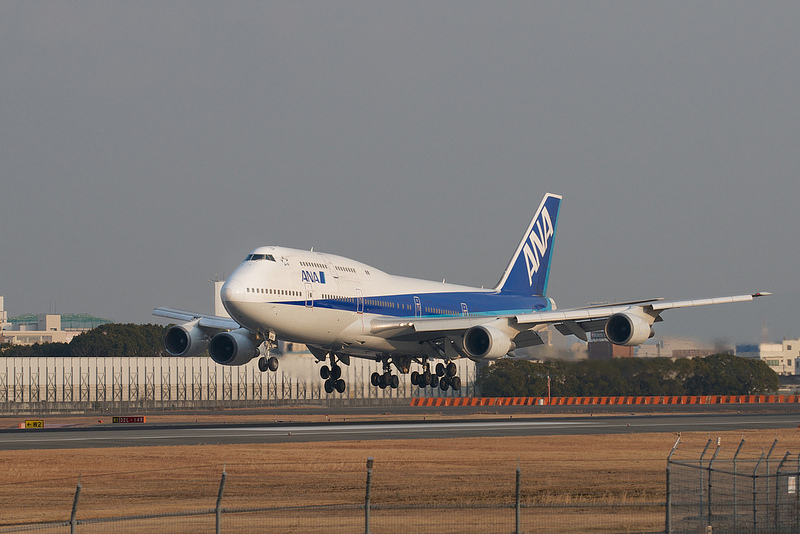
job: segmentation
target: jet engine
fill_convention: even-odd
[[[626,313],[618,313],[609,317],[605,326],[605,335],[611,343],[618,345],[631,346],[640,345],[655,334],[648,320],[639,315]]]
[[[480,325],[482,326],[475,326],[466,331],[463,337],[463,345],[466,353],[472,359],[497,359],[502,357],[515,348],[515,344],[512,341],[506,334],[494,327]]]
[[[185,324],[173,326],[166,331],[163,341],[164,347],[169,354],[173,356],[184,356],[189,357],[198,355],[206,349],[209,343],[208,339],[202,329],[197,326],[197,321],[193,321]]]
[[[244,365],[260,354],[259,351],[248,330],[242,328],[228,332],[219,333],[212,338],[209,345],[209,353],[213,361],[219,364],[226,365]]]

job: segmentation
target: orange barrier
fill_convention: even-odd
[[[411,400],[411,407],[488,406],[528,406],[545,405],[566,406],[577,405],[581,406],[598,405],[678,405],[712,404],[800,403],[800,395],[739,395],[727,396],[710,395],[706,396],[636,396],[614,397],[553,397],[549,398],[545,397],[418,397]]]

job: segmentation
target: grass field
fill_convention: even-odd
[[[364,504],[367,457],[374,457],[372,505],[513,503],[517,465],[521,471],[522,501],[528,504],[625,503],[664,502],[666,458],[678,437],[672,433],[644,434],[325,442],[273,444],[168,446],[55,450],[6,451],[0,457],[0,525],[68,519],[77,483],[82,485],[79,509],[80,519],[125,515],[137,515],[214,508],[222,472],[227,472],[224,502],[225,507],[286,506],[330,504]],[[721,438],[720,458],[732,456],[742,438],[747,440],[740,457],[756,457],[779,438],[776,454],[800,449],[800,429],[683,434],[675,457],[696,459],[709,439]]]

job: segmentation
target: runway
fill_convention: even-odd
[[[97,427],[32,430],[5,430],[0,433],[0,450],[51,449],[177,445],[281,443],[400,439],[423,439],[479,437],[615,434],[657,432],[684,432],[701,431],[710,433],[736,430],[759,429],[800,428],[800,414],[649,414],[645,415],[622,415],[543,418],[511,416],[507,419],[362,422],[352,423],[294,423],[206,425],[188,424],[166,425],[122,425]]]

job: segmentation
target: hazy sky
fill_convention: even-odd
[[[656,334],[758,343],[765,323],[773,339],[800,337],[800,80],[800,2],[445,2],[191,2],[3,2],[0,6],[0,291],[10,316],[26,313],[89,313],[122,322],[159,322],[150,313],[158,305],[212,312],[212,277],[228,275],[251,249],[264,243],[309,248],[353,257],[392,273],[480,286],[495,285],[545,191],[564,195],[548,292],[562,307],[659,296],[676,299],[771,291],[776,295],[753,303],[666,312]]]

